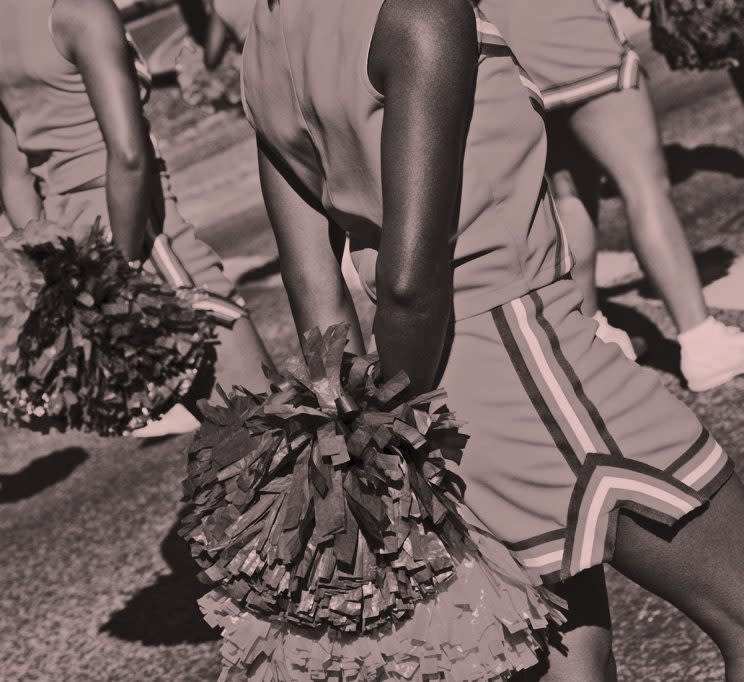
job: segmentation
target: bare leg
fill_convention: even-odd
[[[616,682],[615,664],[612,652],[612,640],[610,616],[603,569],[599,566],[584,572],[557,586],[554,591],[566,600],[569,606],[568,621],[561,629],[560,641],[551,642],[548,657],[538,665],[515,678],[515,682],[571,682],[590,680],[594,682]]]
[[[728,682],[744,682],[744,527],[738,521],[744,517],[744,486],[735,474],[712,499],[708,508],[685,524],[674,534],[662,532],[651,524],[642,522],[629,515],[621,514],[618,530],[614,566],[636,583],[673,604],[692,619],[711,637],[721,650],[726,664],[726,678]]]
[[[655,117],[645,82],[639,88],[610,93],[581,105],[570,114],[569,122],[577,137],[613,178],[623,197],[628,215],[632,241],[639,259],[661,294],[680,332],[694,328],[708,317],[698,273],[684,231],[670,197],[670,186]]]
[[[216,382],[229,392],[233,385],[239,385],[255,392],[260,392],[267,389],[267,381],[262,370],[262,363],[273,368],[273,364],[251,320],[247,318],[239,318],[231,329],[224,327],[218,327],[218,333],[217,360],[215,370]],[[212,388],[213,398],[216,390]]]
[[[598,176],[596,167],[586,155],[568,126],[563,113],[549,116],[548,131],[549,146],[548,159],[548,169],[551,179],[551,187],[575,263],[571,276],[583,294],[582,312],[591,317],[599,310],[595,277],[597,242]]]

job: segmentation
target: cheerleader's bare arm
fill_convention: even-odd
[[[78,67],[82,76],[105,141],[107,152],[107,200],[112,231],[116,243],[129,258],[141,258],[146,224],[150,204],[147,186],[152,164],[148,133],[142,110],[135,71],[119,13],[112,0],[57,0],[52,16],[53,36],[60,51]]]
[[[288,296],[296,328],[299,334],[316,326],[323,330],[333,324],[346,322],[350,324],[350,340],[347,350],[357,354],[364,354],[364,344],[356,311],[341,270],[341,262],[345,241],[345,234],[323,214],[322,209],[295,184],[290,182],[274,164],[259,143],[259,168],[262,191],[278,246],[282,277]]]
[[[42,211],[41,201],[35,187],[34,178],[30,172],[25,154],[19,150],[15,134],[3,109],[0,107],[0,196],[4,210],[12,226],[16,229],[22,229],[30,221],[38,218]]]
[[[383,371],[389,377],[404,369],[412,381],[412,391],[429,390],[435,382],[451,317],[452,281],[450,238],[457,223],[458,195],[467,125],[473,101],[477,63],[477,39],[474,15],[470,4],[452,0],[433,3],[428,0],[388,0],[381,9],[369,54],[369,75],[375,87],[385,95],[382,144],[383,223],[376,278],[378,306],[374,329]]]

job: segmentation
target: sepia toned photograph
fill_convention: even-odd
[[[0,0],[0,538],[0,682],[744,682],[744,0]]]

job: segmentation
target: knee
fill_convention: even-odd
[[[658,143],[649,143],[645,145],[647,149],[641,151],[636,162],[630,164],[619,171],[613,174],[613,178],[626,204],[631,208],[635,205],[641,204],[656,197],[670,197],[671,184],[665,159]]]
[[[575,682],[579,680],[590,680],[598,682],[616,682],[616,666],[610,637],[596,636],[592,632],[587,638],[586,634],[580,639],[572,638],[570,645],[562,645],[551,646],[548,656],[538,665],[515,678],[519,682]]]

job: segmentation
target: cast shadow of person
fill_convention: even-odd
[[[47,489],[66,479],[82,464],[88,459],[89,455],[84,449],[77,447],[69,447],[49,454],[34,460],[18,472],[7,474],[0,474],[0,504],[6,504],[18,502],[33,497]]]
[[[183,508],[161,545],[162,555],[170,569],[168,574],[158,576],[154,583],[142,589],[130,599],[123,609],[112,614],[108,621],[99,630],[121,640],[139,642],[148,646],[166,646],[187,643],[195,644],[219,640],[219,633],[208,626],[203,619],[196,601],[210,589],[197,580],[198,568],[191,556],[188,545],[178,534],[182,519],[188,510]]]
[[[736,178],[744,178],[744,155],[735,149],[715,144],[704,144],[689,148],[674,142],[664,146],[664,153],[670,181],[674,186],[687,180],[699,172],[704,171],[716,172]],[[611,179],[604,177],[602,185],[602,198],[611,198],[619,196],[618,191]]]
[[[648,299],[659,299],[658,294],[650,281],[644,277],[632,281],[600,290],[601,307],[611,324],[624,330],[632,337],[641,338],[645,344],[645,350],[639,358],[639,363],[673,375],[685,385],[680,366],[680,348],[678,343],[667,338],[651,320],[636,309],[607,299],[635,290],[641,296]],[[718,245],[694,254],[696,265],[704,287],[726,276],[737,255],[725,247]]]
[[[705,287],[725,277],[737,259],[737,254],[726,247],[721,245],[716,245],[702,251],[692,253],[700,279],[701,285]],[[636,278],[614,285],[600,288],[600,297],[604,300],[636,290],[640,296],[650,299],[658,299],[659,295],[650,280],[644,276]]]
[[[679,380],[684,381],[680,366],[680,348],[678,343],[665,337],[659,328],[647,317],[634,308],[605,300],[601,306],[610,324],[626,331],[632,338],[637,337],[643,340],[645,344],[644,353],[638,358],[639,364],[664,372],[671,374]]]

